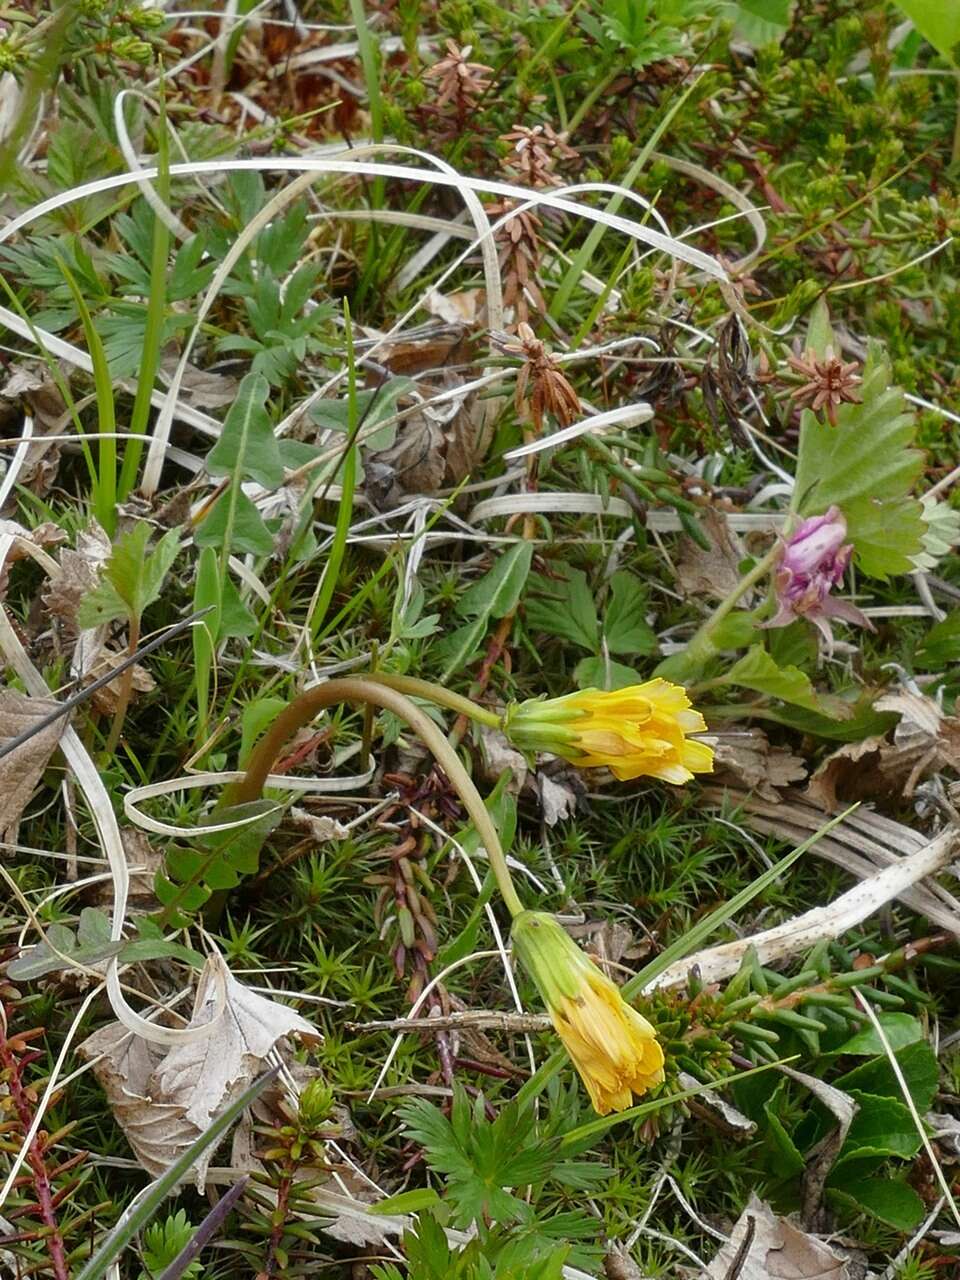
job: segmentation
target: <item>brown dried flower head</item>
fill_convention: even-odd
[[[548,410],[562,427],[572,424],[581,416],[582,410],[578,395],[561,370],[555,358],[526,322],[519,322],[516,337],[494,334],[493,341],[504,354],[522,356],[525,362],[518,372],[515,391],[515,403],[518,414],[528,413],[537,434],[542,433],[544,413]]]
[[[563,185],[561,181],[552,171],[557,159],[576,159],[578,152],[567,144],[564,134],[557,134],[549,124],[539,124],[532,127],[516,125],[507,133],[501,136],[500,140],[513,144],[512,152],[503,161],[504,167],[517,173],[518,177],[527,185],[534,188]]]
[[[791,389],[790,396],[799,407],[810,407],[815,413],[824,408],[828,421],[835,427],[837,423],[836,410],[841,403],[854,403],[859,401],[858,385],[862,382],[856,371],[859,367],[857,362],[844,363],[828,346],[821,361],[808,349],[802,357],[791,355],[788,359],[789,366],[806,380],[801,386]]]
[[[493,69],[489,66],[468,60],[473,46],[459,47],[453,40],[447,39],[446,44],[447,54],[425,72],[425,78],[439,79],[439,92],[435,104],[439,109],[453,102],[461,116],[476,108],[480,100],[492,83],[489,76]]]
[[[514,315],[518,321],[528,321],[532,304],[537,311],[544,312],[546,307],[537,278],[542,248],[539,232],[543,223],[531,208],[522,209],[516,201],[506,198],[488,207],[488,213],[498,219],[507,214],[512,214],[495,232],[499,262],[503,283],[503,300],[505,305],[514,309]]]

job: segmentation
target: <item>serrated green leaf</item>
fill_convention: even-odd
[[[603,633],[610,653],[641,655],[650,654],[656,651],[657,645],[656,635],[644,618],[649,605],[646,590],[634,575],[626,571],[618,571],[611,577],[611,595],[605,611]]]
[[[141,522],[117,541],[104,568],[100,582],[82,599],[77,619],[83,628],[92,627],[120,618],[139,619],[148,605],[158,598],[165,579],[179,551],[180,537],[178,530],[171,530],[162,537],[149,555],[146,550],[152,530],[148,522]]]
[[[956,662],[960,662],[960,610],[956,610],[932,627],[922,642],[915,658],[915,663],[922,671],[936,670]]]
[[[607,690],[621,689],[639,683],[640,678],[635,670],[621,663],[596,656],[588,656],[579,661],[574,670],[574,681],[578,688],[585,689],[591,688]]]
[[[226,491],[222,493],[195,531],[194,538],[199,547],[222,547],[227,544],[232,550],[241,550],[257,555],[270,555],[274,547],[274,540],[256,506],[237,484],[231,482]]]
[[[584,572],[561,563],[555,566],[556,578],[539,577],[535,580],[536,594],[531,594],[525,602],[525,613],[528,629],[547,633],[570,642],[595,654],[599,647],[599,621],[592,593]]]
[[[895,1052],[896,1060],[919,1114],[925,1114],[931,1107],[939,1086],[939,1067],[937,1057],[931,1045],[926,1040],[916,1040]],[[875,1095],[901,1098],[901,1087],[889,1059],[884,1055],[862,1064],[834,1082],[837,1087],[848,1091],[857,1090]]]
[[[439,641],[434,651],[443,668],[443,679],[466,666],[482,644],[491,618],[503,618],[515,609],[528,576],[532,557],[532,543],[520,541],[509,548],[483,577],[466,591],[457,604],[457,613],[472,620]]]
[[[862,698],[855,703],[847,703],[844,718],[836,719],[828,715],[788,705],[764,709],[764,718],[795,729],[800,732],[829,741],[846,742],[859,741],[873,734],[884,734],[898,722],[895,713],[882,713],[874,710],[869,700]]]
[[[859,566],[876,578],[904,571],[909,557],[921,552],[924,529],[921,504],[909,494],[923,467],[923,454],[912,446],[916,429],[915,415],[908,411],[901,388],[890,385],[890,368],[875,351],[870,354],[864,371],[860,403],[840,405],[835,426],[806,409],[802,415],[796,483],[801,515],[820,514],[834,504],[843,511]]]
[[[123,944],[119,941],[101,940],[80,944],[70,928],[55,924],[47,927],[47,937],[51,945],[43,941],[25,950],[6,965],[6,972],[13,981],[31,981],[51,973],[62,971],[69,966],[61,956],[65,956],[79,964],[90,967],[119,953]]]
[[[175,942],[162,939],[147,938],[124,943],[118,952],[121,963],[129,964],[165,958],[177,959],[189,965],[198,971],[202,970],[206,958],[191,948]]]
[[[487,632],[487,621],[481,618],[468,623],[442,638],[436,645],[432,652],[443,669],[442,680],[446,680],[454,672],[463,670],[477,653]]]
[[[923,1029],[918,1019],[907,1013],[889,1012],[876,1015],[891,1048],[894,1052],[923,1038]],[[871,1025],[866,1027],[841,1045],[833,1052],[838,1055],[877,1056],[885,1053],[885,1048],[875,1028]]]
[[[870,1157],[893,1157],[912,1158],[923,1144],[908,1108],[904,1103],[892,1098],[850,1090],[850,1095],[860,1107],[853,1120],[835,1166],[837,1173],[845,1163]]]
[[[926,526],[921,502],[910,499],[883,499],[866,497],[849,501],[844,509],[849,535],[855,546],[857,564],[861,571],[873,577],[884,579],[893,574],[906,573],[915,570],[914,556],[922,550]]]
[[[390,1196],[376,1202],[368,1208],[370,1213],[381,1215],[401,1215],[420,1212],[433,1207],[441,1202],[437,1192],[429,1188],[420,1188]]]
[[[82,909],[77,930],[77,938],[82,946],[102,946],[111,944],[111,922],[109,916],[104,912],[96,908],[87,907]]]
[[[502,618],[515,609],[527,579],[532,559],[532,543],[523,541],[514,544],[500,557],[486,574],[463,593],[456,604],[456,611],[462,617],[479,619]]]

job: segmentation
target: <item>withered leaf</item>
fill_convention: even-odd
[[[743,558],[743,551],[736,536],[730,529],[723,513],[713,508],[706,508],[700,518],[701,526],[712,546],[707,551],[687,536],[681,540],[680,558],[677,563],[677,576],[680,587],[686,596],[725,598],[735,589],[740,580],[739,566]]]
[[[780,791],[808,776],[805,762],[785,748],[771,745],[765,733],[759,727],[715,734],[714,774],[717,785],[733,783],[755,792],[764,799],[777,803],[780,799]]]
[[[18,822],[32,795],[64,731],[68,718],[64,716],[38,732],[11,753],[0,759],[0,832],[6,832]],[[0,691],[0,745],[4,745],[54,710],[58,704],[53,700],[32,698],[13,689]]]
[[[223,1015],[212,1025],[208,1035],[165,1051],[130,1034],[120,1023],[112,1023],[92,1035],[79,1048],[88,1060],[101,1057],[93,1069],[138,1160],[154,1176],[165,1170],[240,1095],[262,1069],[264,1059],[292,1033],[314,1041],[320,1037],[313,1025],[286,1007],[250,990],[234,978],[218,953],[208,960],[198,982],[191,1026],[204,1026],[214,1017],[221,985],[225,991],[226,1005]],[[213,1151],[208,1150],[194,1168],[197,1185],[202,1187]]]
[[[853,800],[889,797],[911,797],[920,779],[943,770],[960,773],[960,717],[945,714],[935,701],[916,689],[903,688],[886,694],[876,701],[875,710],[898,713],[900,720],[893,731],[893,741],[884,735],[871,736],[858,742],[843,745],[826,758],[812,776],[805,795],[829,813]]]
[[[854,1280],[855,1273],[848,1259],[817,1238],[804,1232],[788,1220],[775,1215],[765,1203],[754,1195],[738,1222],[730,1240],[713,1259],[706,1274],[712,1280],[726,1280],[736,1258],[741,1262],[737,1280]]]
[[[75,549],[62,548],[59,558],[59,571],[50,577],[42,593],[43,602],[49,614],[59,625],[60,636],[65,642],[74,639],[78,633],[77,612],[82,598],[96,586],[102,569],[111,555],[112,545],[108,536],[96,521],[77,535]]]

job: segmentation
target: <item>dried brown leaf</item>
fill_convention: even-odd
[[[850,1259],[814,1236],[807,1234],[788,1220],[775,1215],[766,1204],[753,1195],[729,1241],[714,1258],[706,1273],[710,1280],[724,1280],[735,1274],[738,1280],[853,1280],[863,1273],[855,1269]]]
[[[528,769],[525,757],[511,744],[500,730],[488,727],[483,727],[479,730],[485,779],[495,784],[508,769],[512,775],[507,789],[516,796],[527,781]]]
[[[428,296],[425,305],[430,314],[450,325],[474,326],[480,323],[485,309],[485,290],[475,288],[446,294],[433,289]]]
[[[123,676],[121,675],[92,694],[92,704],[102,715],[114,715],[118,707]],[[89,683],[102,677],[118,666],[127,655],[104,648],[85,673],[85,678]],[[132,669],[132,688],[135,693],[147,693],[152,691],[156,686],[153,678],[145,668],[137,662]]]
[[[206,1036],[165,1051],[129,1033],[120,1023],[109,1024],[81,1044],[80,1053],[89,1060],[103,1055],[93,1069],[138,1160],[154,1176],[169,1166],[240,1095],[262,1069],[265,1058],[291,1034],[314,1040],[320,1039],[317,1030],[297,1013],[247,988],[232,976],[218,953],[208,959],[198,983],[191,1026],[204,1026],[214,1017],[221,985],[225,988],[226,1008]],[[194,1168],[197,1185],[202,1187],[212,1152],[207,1151]]]
[[[874,705],[878,711],[894,712],[902,717],[893,731],[892,740],[882,734],[842,746],[825,759],[812,776],[805,795],[829,813],[854,800],[911,797],[920,779],[945,770],[960,773],[960,717],[946,715],[934,700],[914,689],[903,688],[881,696]]]
[[[764,732],[757,727],[732,732],[716,734],[714,771],[716,784],[721,786],[732,783],[742,786],[775,803],[780,800],[780,790],[804,779],[808,775],[805,762],[785,748],[772,746]]]
[[[686,536],[682,539],[677,567],[677,579],[680,587],[686,596],[725,598],[738,586],[741,577],[739,566],[745,556],[736,536],[731,530],[723,513],[713,508],[706,508],[700,517],[700,525],[712,545],[708,551]]]
[[[99,524],[93,520],[88,528],[78,533],[75,549],[65,548],[60,551],[58,572],[50,576],[42,592],[42,600],[51,619],[57,624],[57,634],[64,644],[75,639],[78,633],[77,614],[81,600],[98,583],[101,570],[111,555],[112,547],[109,537]]]
[[[66,727],[67,717],[63,717],[38,732],[11,753],[0,759],[0,833],[5,833],[19,821]],[[54,700],[32,698],[10,689],[0,692],[0,745],[4,745],[54,710],[58,705]]]

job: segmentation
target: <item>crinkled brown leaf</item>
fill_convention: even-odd
[[[892,734],[892,741],[885,735],[872,736],[855,743],[845,744],[826,758],[812,776],[805,795],[829,813],[853,801],[874,798],[911,798],[920,779],[945,770],[960,774],[960,717],[945,714],[935,701],[917,690],[903,688],[884,695],[875,704],[875,710],[896,713],[901,717]]]
[[[722,1248],[710,1264],[706,1274],[712,1280],[726,1280],[736,1259],[741,1262],[736,1280],[857,1280],[863,1273],[852,1264],[850,1259],[816,1237],[807,1234],[787,1219],[775,1215],[765,1203],[753,1196],[737,1224],[730,1241]]]
[[[68,717],[63,717],[38,732],[11,753],[0,759],[0,833],[7,831],[19,821],[64,731]],[[58,705],[54,700],[32,698],[10,689],[0,692],[0,746],[4,745],[54,710]]]
[[[731,531],[723,513],[709,507],[700,515],[700,525],[712,545],[706,550],[688,537],[682,538],[676,576],[680,587],[687,596],[724,598],[730,594],[739,583],[741,575],[739,569],[744,553],[735,534]]]
[[[500,730],[489,727],[482,727],[479,732],[482,749],[484,776],[490,783],[495,784],[508,769],[512,775],[507,789],[513,794],[518,794],[526,782],[528,769],[524,756],[512,746]]]
[[[117,710],[123,678],[122,674],[92,694],[92,705],[103,715],[113,715]],[[104,648],[85,674],[86,681],[91,682],[106,675],[123,661],[127,655]],[[132,690],[136,693],[150,693],[156,686],[153,678],[144,666],[137,663],[132,668]]]
[[[109,537],[99,524],[93,520],[88,528],[78,533],[75,549],[65,548],[60,551],[58,572],[51,576],[42,592],[42,600],[51,618],[58,624],[57,632],[62,642],[67,643],[75,639],[78,633],[77,614],[81,599],[98,583],[101,570],[113,552]]]
[[[313,1025],[288,1008],[249,989],[235,979],[217,953],[208,960],[199,980],[191,1026],[209,1024],[216,1010],[220,983],[226,990],[226,1008],[207,1036],[165,1051],[132,1035],[119,1023],[111,1023],[84,1041],[79,1050],[89,1061],[103,1055],[93,1069],[139,1162],[154,1176],[164,1171],[234,1101],[261,1071],[267,1055],[292,1033],[314,1041],[320,1037]],[[196,1184],[202,1187],[212,1153],[208,1150],[195,1167]]]
[[[780,791],[808,776],[805,762],[786,748],[771,745],[765,733],[759,727],[715,734],[714,782],[718,785],[733,783],[755,792],[766,800],[777,802],[780,798]]]

